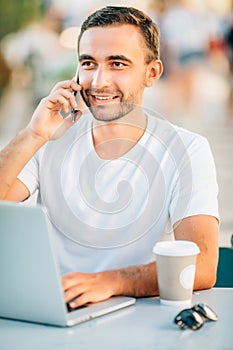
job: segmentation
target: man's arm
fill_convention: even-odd
[[[29,197],[29,192],[27,188],[17,177],[20,172],[26,164],[34,154],[43,144],[42,140],[38,139],[26,128],[18,133],[18,135],[1,151],[0,156],[0,199],[3,200],[22,201]]]
[[[158,295],[158,287],[157,280],[156,263],[154,262],[148,264],[139,266],[133,266],[116,270],[111,270],[95,273],[90,273],[72,272],[62,276],[62,283],[65,294],[65,302],[69,304],[71,308],[76,308],[90,302],[96,302],[108,299],[112,296],[121,295],[137,297],[145,297]]]
[[[70,105],[72,108],[76,108],[77,104],[73,92],[74,90],[79,91],[81,87],[73,81],[68,80],[57,84],[51,92],[50,95],[43,99],[41,101],[34,113],[31,120],[26,128],[19,132],[17,136],[0,152],[0,200],[6,200],[23,201],[29,196],[29,192],[26,186],[16,178],[26,164],[32,157],[47,141],[56,139],[62,136],[69,127],[72,126],[71,116],[65,119],[64,120],[60,114],[60,109],[67,113]],[[81,114],[80,111],[76,116],[76,121]]]
[[[159,294],[157,276],[156,262],[153,262],[149,264],[140,266],[134,266],[117,270],[113,270],[96,273],[84,273],[74,272],[66,274],[62,278],[62,282],[65,295],[65,301],[69,303],[72,299],[71,307],[75,308],[89,302],[95,302],[107,299],[112,296],[117,295],[124,295],[138,297],[155,296]],[[200,250],[197,260],[196,276],[194,286],[194,290],[211,288],[215,284],[218,259],[218,222],[216,218],[208,215],[197,215],[184,219],[175,225],[174,230],[175,239],[180,240],[189,240],[194,242],[199,246]]]
[[[180,240],[189,240],[194,242],[198,245],[200,249],[200,253],[197,257],[196,276],[194,286],[195,290],[212,288],[216,281],[216,276],[218,260],[218,242],[219,224],[218,220],[214,217],[209,215],[194,215],[196,216],[191,216],[184,219],[180,222],[175,225],[174,231],[175,239]]]

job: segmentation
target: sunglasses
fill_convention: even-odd
[[[174,321],[181,329],[185,329],[189,328],[193,330],[197,330],[201,328],[205,322],[206,321],[217,321],[218,317],[216,313],[206,304],[202,303],[198,303],[191,308],[182,310],[180,313],[178,313],[174,320]]]

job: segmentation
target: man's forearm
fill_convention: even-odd
[[[136,297],[146,297],[158,295],[158,287],[157,280],[156,263],[154,262],[145,265],[128,267],[116,270],[110,270],[94,273],[72,272],[66,274],[62,276],[62,284],[66,303],[70,303],[70,307],[75,308],[85,304],[102,301],[114,296],[122,295]]]
[[[123,269],[115,270],[116,276],[116,295],[125,295],[137,297],[141,297],[154,296],[159,294],[158,289],[157,274],[156,263],[155,262],[144,265],[128,267]]]
[[[24,129],[17,134],[17,135],[0,153],[0,199],[5,199],[7,194],[14,182],[16,178],[20,172],[26,164],[43,144],[44,140],[38,137],[33,136],[28,129]]]

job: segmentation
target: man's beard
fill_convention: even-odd
[[[119,100],[115,102],[113,101],[98,105],[91,105],[88,96],[97,93],[102,93],[102,94],[107,92],[109,94],[109,91],[93,89],[86,89],[86,95],[85,97],[82,90],[81,92],[82,98],[96,120],[101,121],[110,122],[115,121],[123,117],[132,111],[136,106],[133,100],[134,100],[132,94],[124,101],[123,94],[118,90],[110,93],[113,96],[117,96]]]

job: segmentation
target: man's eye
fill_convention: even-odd
[[[113,62],[113,66],[117,68],[122,68],[126,66],[124,63],[120,62]]]
[[[94,62],[90,61],[84,61],[86,62],[82,62],[81,65],[81,66],[88,69],[89,68],[91,68],[95,66]]]

